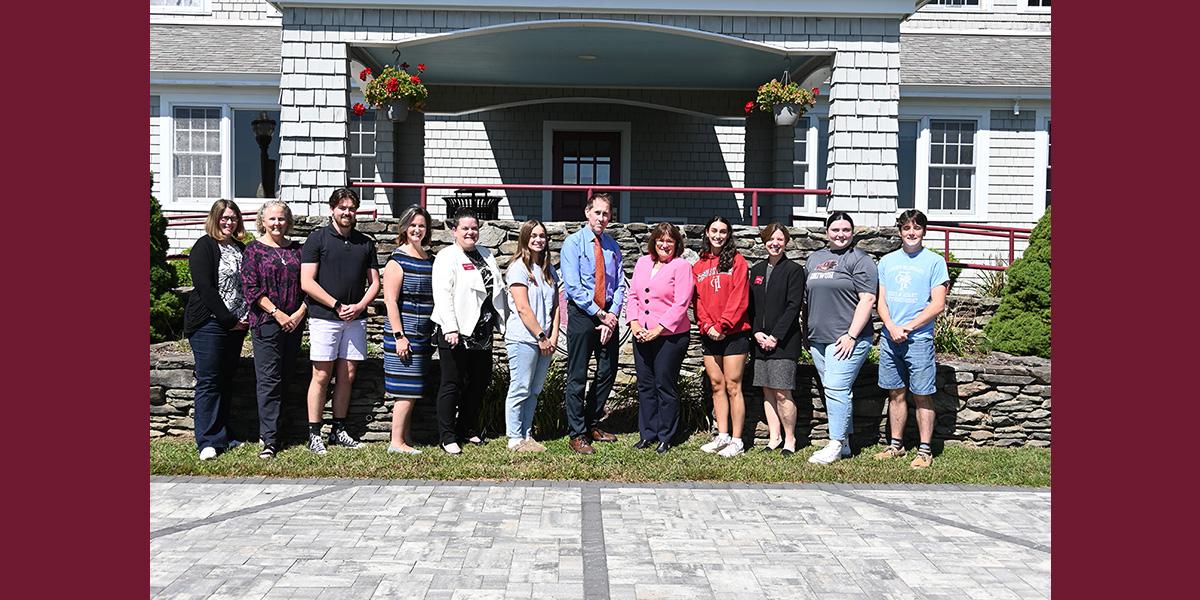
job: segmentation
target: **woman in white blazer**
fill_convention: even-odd
[[[479,432],[480,404],[492,376],[492,337],[495,330],[502,329],[508,313],[504,285],[497,262],[488,249],[478,244],[480,221],[472,211],[461,211],[446,223],[452,230],[455,242],[436,253],[432,269],[434,307],[431,319],[435,324],[434,336],[438,349],[441,377],[437,406],[439,436],[442,449],[450,454],[461,454],[460,443],[484,444]]]

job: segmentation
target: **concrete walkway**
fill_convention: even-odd
[[[677,484],[625,484],[609,482],[451,482],[344,480],[216,479],[192,477],[151,477],[151,598],[201,599],[465,599],[534,598],[559,599],[821,599],[1048,598],[1050,593],[1050,490],[941,486]]]

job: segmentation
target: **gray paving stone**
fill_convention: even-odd
[[[456,598],[585,599],[585,569],[602,569],[608,598],[818,598],[822,599],[1049,598],[1049,494],[1044,490],[999,490],[974,487],[807,485],[637,485],[602,482],[510,482],[500,486],[482,482],[362,482],[331,480],[211,480],[199,478],[151,479],[151,531],[163,532],[151,539],[151,598],[250,598],[452,600]],[[588,526],[601,554],[601,566],[586,562],[581,539]],[[581,498],[590,493],[598,516],[583,520]]]

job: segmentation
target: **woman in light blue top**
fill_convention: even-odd
[[[505,330],[505,342],[509,362],[510,384],[505,405],[506,429],[509,450],[521,452],[541,452],[546,448],[531,437],[531,430],[538,396],[543,386],[559,333],[559,311],[557,281],[549,261],[547,228],[539,221],[531,219],[523,224],[519,233],[518,247],[507,270],[506,281],[510,306],[515,308],[509,315]]]

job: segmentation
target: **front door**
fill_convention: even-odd
[[[553,184],[605,185],[620,185],[620,132],[595,132],[555,131],[553,135]],[[586,203],[586,191],[554,191],[552,198],[552,220],[583,220]],[[617,221],[617,209],[619,204],[614,196],[612,209],[613,221]]]

